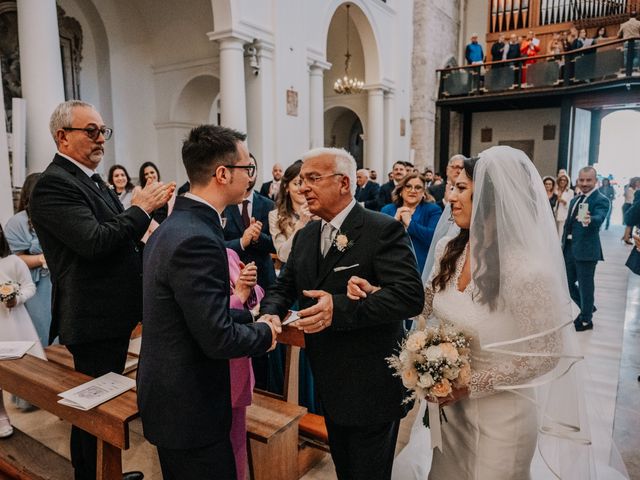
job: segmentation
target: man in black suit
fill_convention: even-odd
[[[580,169],[577,185],[582,193],[574,197],[570,203],[568,217],[565,223],[562,238],[562,244],[570,296],[580,309],[580,313],[574,321],[576,331],[584,331],[593,329],[592,317],[595,309],[594,304],[594,278],[597,262],[604,260],[600,240],[600,229],[606,218],[611,207],[610,201],[596,188],[597,182],[597,172],[593,167],[589,166]],[[586,204],[585,211],[580,215],[580,204]]]
[[[175,188],[175,184],[152,183],[132,198],[132,206],[125,211],[112,190],[108,188],[96,172],[104,153],[104,142],[110,138],[112,132],[92,105],[79,101],[68,101],[59,105],[51,115],[50,127],[58,152],[35,186],[30,204],[30,217],[46,256],[53,283],[51,341],[57,336],[72,354],[76,371],[95,377],[111,372],[123,373],[130,334],[142,317],[141,263],[139,242],[151,222],[149,214],[166,203]],[[96,438],[73,426],[71,436],[71,455],[76,479],[93,479],[96,475]],[[142,478],[142,474],[134,472],[125,478]]]
[[[406,413],[406,406],[402,404],[405,391],[399,378],[393,376],[385,359],[396,351],[404,333],[402,321],[421,312],[424,302],[423,288],[408,236],[402,225],[391,217],[362,208],[354,199],[356,164],[350,154],[341,149],[316,149],[305,155],[300,177],[302,184],[300,191],[304,194],[311,212],[322,219],[310,223],[296,234],[290,255],[282,273],[261,304],[261,312],[282,317],[297,300],[302,318],[294,324],[305,331],[306,349],[325,416],[332,456],[339,479],[390,479],[399,421]],[[380,286],[380,290],[359,301],[350,300],[346,295],[348,279],[355,275]]]
[[[356,180],[357,186],[355,195],[356,201],[366,208],[376,210],[378,202],[377,198],[380,187],[369,179],[369,171],[366,169],[361,169],[356,172]]]
[[[259,193],[275,202],[277,201],[279,193],[281,180],[283,173],[283,169],[281,164],[275,163],[272,169],[272,174],[273,180],[266,182],[262,185]]]
[[[237,252],[241,260],[246,264],[253,261],[258,269],[258,284],[266,290],[275,280],[275,271],[271,255],[275,250],[269,229],[268,213],[275,208],[274,202],[267,198],[254,192],[254,188],[257,176],[257,162],[252,155],[249,159],[255,167],[255,172],[250,180],[244,199],[236,205],[230,205],[225,208],[223,216],[226,220],[224,228],[224,235],[227,247]]]
[[[378,193],[378,197],[377,210],[379,210],[386,205],[392,202],[392,194],[394,189],[407,173],[406,163],[402,161],[398,161],[394,163],[391,175],[391,180],[381,186]]]
[[[446,178],[440,183],[429,187],[429,191],[436,201],[436,202],[443,210],[447,201],[445,197],[447,186],[451,186],[463,168],[465,156],[460,154],[456,154],[449,159],[446,170]]]
[[[206,125],[194,128],[182,147],[183,162],[190,181],[190,191],[177,198],[172,215],[158,228],[145,247],[143,291],[144,303],[144,329],[137,380],[138,402],[146,438],[157,447],[164,480],[214,479],[235,480],[236,472],[230,437],[231,421],[231,404],[229,358],[260,354],[274,347],[278,327],[261,318],[253,324],[250,310],[229,310],[230,280],[220,214],[227,205],[238,203],[244,196],[254,169],[243,141],[246,135],[223,127]]]

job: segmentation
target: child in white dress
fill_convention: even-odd
[[[18,256],[10,254],[10,250],[1,227],[0,228],[0,285],[10,282],[19,284],[19,293],[13,298],[0,302],[0,341],[33,341],[34,345],[27,353],[45,359],[45,355],[34,326],[24,304],[30,298],[35,294],[36,289],[27,266]],[[0,390],[0,438],[7,438],[14,432],[5,409],[1,389]]]

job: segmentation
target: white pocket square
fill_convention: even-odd
[[[332,270],[335,272],[338,272],[354,268],[359,266],[359,264],[356,264],[348,266],[342,266],[336,267]]]

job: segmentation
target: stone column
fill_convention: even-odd
[[[219,44],[220,68],[220,103],[221,125],[238,130],[242,132],[247,132],[246,98],[245,87],[244,58],[244,40],[234,37],[218,38]]]
[[[325,62],[313,61],[309,65],[309,75],[310,85],[309,96],[310,100],[309,119],[309,143],[310,148],[324,147],[324,103],[323,76],[324,70],[329,69],[331,65]]]
[[[64,93],[59,35],[55,0],[17,0],[17,7],[22,93],[27,105],[27,167],[29,172],[43,171],[52,159],[56,148],[48,128],[50,116],[57,105],[65,100]]]
[[[375,87],[368,90],[368,130],[366,133],[366,140],[365,147],[366,159],[365,163],[366,167],[377,171],[380,178],[384,179],[387,173],[384,169],[384,102],[383,97],[384,93],[382,88]]]
[[[400,159],[393,158],[395,157],[395,141],[399,133],[400,128],[395,115],[395,99],[393,91],[387,91],[384,95],[384,168],[385,172],[391,171],[392,166],[395,161]],[[408,158],[402,160],[409,160]]]

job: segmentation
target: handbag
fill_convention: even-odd
[[[634,274],[640,275],[640,252],[634,247],[631,252],[625,264]]]

